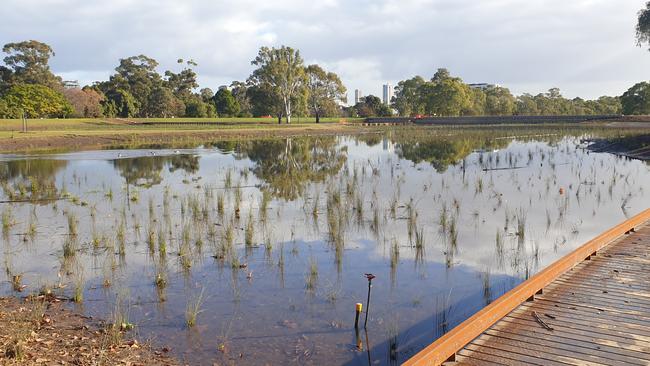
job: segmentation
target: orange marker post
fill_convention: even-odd
[[[356,303],[356,307],[355,324],[355,329],[358,329],[358,325],[360,314],[362,311],[362,307],[363,307],[362,303]]]

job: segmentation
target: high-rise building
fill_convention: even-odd
[[[383,87],[383,103],[387,105],[389,105],[392,99],[394,93],[393,92],[393,88],[391,84],[384,84]]]
[[[363,97],[362,92],[360,89],[355,89],[355,95],[354,97],[355,105],[361,101],[362,101]]]

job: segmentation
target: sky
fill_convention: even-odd
[[[0,44],[33,39],[52,45],[56,55],[51,61],[52,71],[68,80],[79,80],[82,85],[107,79],[122,58],[143,54],[160,61],[160,71],[181,69],[175,62],[179,58],[196,60],[200,86],[215,89],[236,80],[246,80],[253,68],[250,63],[260,47],[286,45],[299,49],[307,64],[317,63],[340,76],[348,90],[349,100],[353,99],[355,89],[381,97],[382,84],[396,82],[419,75],[429,80],[438,68],[445,67],[468,83],[495,83],[509,88],[514,94],[542,92],[557,86],[565,97],[597,98],[602,95],[620,95],[634,83],[648,79],[650,52],[635,43],[636,13],[644,6],[645,0],[256,0],[2,0],[3,19],[0,23]]]

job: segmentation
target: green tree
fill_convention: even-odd
[[[444,116],[459,116],[462,112],[471,108],[471,89],[459,78],[451,77],[446,69],[439,69],[435,74],[431,81],[422,85],[420,89],[422,93],[423,103],[425,107],[425,112],[428,114]]]
[[[154,116],[166,118],[173,116],[177,116],[178,110],[178,101],[170,89],[162,86],[157,86],[152,91],[149,96],[146,106],[147,110],[146,114],[150,116]]]
[[[203,102],[198,96],[191,96],[185,104],[185,116],[193,118],[204,118],[208,117],[208,104]]]
[[[640,82],[628,89],[621,97],[622,113],[628,115],[637,115],[641,114],[645,115],[650,114],[650,83],[646,82]]]
[[[3,98],[6,105],[6,109],[11,113],[10,118],[20,118],[23,111],[26,117],[30,118],[53,117],[60,118],[70,116],[74,111],[74,109],[62,94],[44,85],[30,84],[18,84],[11,87]]]
[[[4,45],[3,50],[7,55],[4,59],[6,67],[2,72],[4,81],[9,85],[21,83],[32,84],[40,84],[52,88],[56,90],[62,88],[62,83],[60,77],[55,76],[50,70],[49,65],[49,58],[56,55],[53,50],[48,44],[33,40],[15,43],[9,43]]]
[[[511,115],[515,113],[516,109],[516,100],[507,88],[499,87],[493,87],[495,88],[490,88],[485,91],[486,97],[486,101],[485,112],[489,115]]]
[[[426,81],[420,76],[416,76],[410,79],[398,82],[395,88],[395,95],[392,102],[392,106],[397,110],[400,116],[407,116],[419,114],[424,114],[424,107],[422,104],[422,99],[420,95],[420,88]]]
[[[129,94],[133,100],[133,108],[128,108],[128,117],[134,116],[147,117],[150,110],[148,103],[151,92],[162,84],[162,79],[160,75],[156,70],[158,63],[157,61],[144,55],[140,55],[121,59],[119,64],[116,68],[116,74],[112,75],[108,81],[99,84],[100,89],[108,96],[110,94],[114,95],[125,92]],[[122,108],[118,115],[124,117],[125,110]]]
[[[231,92],[227,87],[224,86],[219,88],[217,92],[214,96],[214,103],[216,107],[216,110],[219,116],[230,117],[234,117],[238,115],[240,107],[237,101]]]
[[[171,71],[165,71],[166,82],[166,86],[171,89],[174,95],[187,104],[192,96],[192,91],[198,87],[197,76],[191,67],[193,66],[197,66],[197,63],[192,60],[185,61],[182,59],[178,59],[177,63],[186,65],[178,74]]]
[[[605,115],[610,114],[618,114],[622,113],[621,99],[618,97],[602,96],[597,99],[596,113]]]
[[[128,91],[121,89],[110,89],[105,95],[106,99],[103,103],[103,111],[105,116],[110,117],[115,117],[128,118],[136,116],[138,111],[137,100]]]
[[[272,48],[264,47],[260,48],[258,55],[251,63],[257,67],[249,79],[255,85],[263,86],[265,90],[270,90],[277,97],[272,99],[279,103],[282,109],[282,113],[286,118],[286,123],[291,123],[292,105],[295,96],[299,93],[305,82],[305,76],[304,63],[299,51],[289,47],[283,46],[279,48]]]
[[[230,89],[232,94],[240,108],[239,112],[237,117],[249,117],[253,116],[251,101],[247,92],[248,86],[243,82],[237,81],[233,81],[230,86]]]
[[[309,65],[306,69],[308,97],[308,101],[309,107],[316,119],[316,123],[320,123],[320,116],[325,114],[327,110],[336,109],[340,102],[347,102],[346,89],[338,75],[332,72],[327,72],[319,66],[315,65]]]
[[[638,16],[636,28],[636,38],[638,46],[642,46],[644,44],[650,44],[650,1],[645,3],[645,7],[638,12]]]
[[[212,89],[208,88],[202,88],[199,92],[200,95],[202,100],[206,103],[211,103],[213,99],[215,94]]]
[[[469,96],[470,100],[469,107],[465,109],[461,114],[466,115],[480,116],[486,114],[486,110],[487,98],[486,93],[482,90],[478,88],[470,88],[470,92]]]
[[[266,85],[254,85],[247,88],[247,97],[250,102],[252,115],[257,117],[270,115],[278,117],[278,123],[281,123],[281,117],[282,119],[284,109],[278,95],[271,90],[271,88]]]
[[[531,94],[525,93],[516,98],[516,113],[519,115],[538,115],[539,113],[535,99]]]

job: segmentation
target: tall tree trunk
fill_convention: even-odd
[[[282,114],[280,113],[279,112],[277,116],[278,118],[278,124],[281,124],[282,120]]]
[[[285,102],[285,109],[286,123],[289,124],[291,123],[291,100],[287,98]]]
[[[320,121],[320,116],[318,112],[316,112],[315,115],[316,119],[316,123],[319,123]]]

